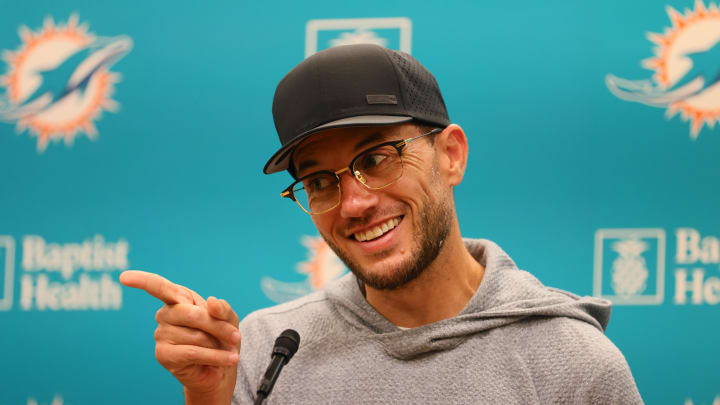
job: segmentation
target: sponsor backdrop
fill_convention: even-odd
[[[275,85],[285,73],[306,56],[327,47],[356,42],[372,42],[413,53],[438,77],[453,121],[465,127],[472,151],[465,180],[455,193],[463,235],[494,239],[523,267],[549,285],[612,300],[615,304],[607,334],[625,355],[648,404],[720,404],[720,181],[720,84],[720,13],[714,4],[701,1],[502,2],[422,4],[404,1],[258,3],[245,1],[189,2],[118,2],[70,1],[4,2],[0,16],[0,290],[0,404],[68,404],[181,403],[182,387],[154,360],[154,313],[162,304],[141,292],[121,288],[117,275],[128,267],[159,273],[202,294],[226,298],[240,315],[311,292],[347,270],[318,238],[309,216],[278,194],[291,180],[287,174],[264,176],[260,168],[278,145],[270,110]]]

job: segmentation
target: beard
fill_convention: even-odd
[[[420,213],[417,226],[415,244],[411,247],[409,256],[395,268],[388,271],[378,271],[373,273],[363,268],[345,252],[325,237],[325,241],[356,277],[365,285],[378,290],[395,290],[419,277],[423,272],[438,256],[450,232],[452,221],[451,208],[447,198],[436,200],[434,204],[428,197],[423,200],[423,209]]]

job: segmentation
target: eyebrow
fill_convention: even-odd
[[[315,166],[319,163],[313,160],[304,160],[299,164],[297,170],[295,171],[299,174],[298,175],[304,170],[311,167]]]
[[[382,138],[382,134],[379,132],[374,132],[361,140],[355,145],[354,150],[357,151],[359,149],[372,143],[378,138]]]
[[[379,132],[373,132],[356,143],[354,147],[354,151],[357,152],[361,148],[370,144],[374,143],[377,139],[382,137],[382,134]],[[298,175],[303,171],[307,169],[318,165],[319,163],[314,160],[304,160],[299,163],[296,172]]]

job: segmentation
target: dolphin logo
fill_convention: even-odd
[[[668,5],[666,9],[673,26],[666,29],[663,34],[648,33],[648,39],[656,45],[653,49],[655,56],[643,61],[643,67],[656,71],[651,80],[627,80],[611,74],[606,75],[605,83],[612,94],[623,100],[636,102],[655,107],[667,108],[667,117],[670,118],[679,112],[683,120],[690,121],[690,134],[693,139],[697,138],[702,127],[706,124],[711,127],[720,119],[720,29],[720,9],[712,3],[707,8],[701,0],[696,0],[695,10],[688,10],[683,14]]]
[[[306,280],[298,282],[286,282],[267,277],[261,278],[261,289],[268,298],[277,303],[283,303],[303,296],[322,288],[329,282],[340,277],[347,272],[345,266],[321,237],[302,236],[301,242],[308,250],[308,257],[306,261],[298,263],[297,268],[298,272],[307,276]]]
[[[689,52],[682,55],[691,61],[692,67],[682,78],[666,90],[646,80],[632,81],[621,79],[612,75],[606,76],[606,83],[610,91],[619,98],[629,101],[639,102],[647,105],[659,107],[666,106],[674,102],[680,101],[701,93],[716,83],[720,80],[720,40],[707,50],[696,52]]]
[[[7,73],[0,77],[0,85],[7,89],[0,97],[0,121],[16,122],[18,131],[23,132],[26,128],[38,138],[38,150],[43,151],[51,138],[64,138],[67,145],[72,142],[76,133],[82,131],[93,139],[97,132],[93,123],[103,110],[114,111],[118,104],[110,98],[114,85],[120,77],[109,70],[133,48],[133,42],[128,36],[100,37],[87,33],[87,25],[78,25],[78,16],[72,15],[66,24],[56,26],[52,18],[47,18],[42,29],[37,33],[23,26],[19,32],[23,43],[17,51],[4,51],[2,55],[8,66]]]
[[[684,75],[680,81],[673,85],[675,89],[683,87],[699,78],[703,79],[703,86],[693,94],[699,93],[718,82],[720,79],[720,41],[718,41],[709,49],[698,52],[691,52],[684,54],[692,61],[692,68]]]
[[[58,66],[53,68],[35,72],[41,76],[41,84],[21,105],[13,106],[9,102],[5,102],[7,110],[0,109],[0,118],[11,121],[43,112],[75,91],[84,92],[92,76],[102,69],[108,69],[132,49],[132,40],[128,37],[123,36],[110,39],[100,39],[86,48],[77,50]]]

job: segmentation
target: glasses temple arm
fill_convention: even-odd
[[[418,135],[418,136],[406,139],[396,145],[399,147],[403,146],[417,139],[427,136],[436,134],[443,131],[445,129],[440,128],[436,128],[425,134]]]

